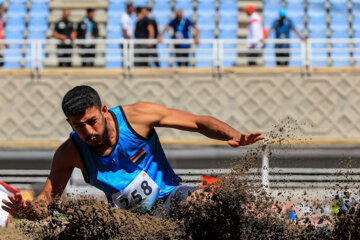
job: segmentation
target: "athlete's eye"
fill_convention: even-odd
[[[92,119],[87,123],[90,125],[94,125],[96,123],[97,119]]]

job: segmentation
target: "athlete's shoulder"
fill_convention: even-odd
[[[59,159],[65,159],[67,160],[71,158],[73,163],[77,158],[80,159],[80,156],[76,147],[75,144],[71,138],[69,138],[64,142],[62,143],[56,151],[54,157],[54,158]]]
[[[150,102],[138,102],[130,105],[126,105],[122,106],[124,110],[138,112],[153,112],[157,110],[167,109],[166,108],[166,107],[162,105],[156,103]]]

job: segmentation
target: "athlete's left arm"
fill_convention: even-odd
[[[200,116],[179,110],[175,109],[170,109],[158,104],[150,103],[138,103],[141,110],[147,112],[143,115],[152,126],[153,127],[167,127],[194,132],[198,132],[210,138],[220,140],[227,141],[230,146],[237,147],[252,144],[265,138],[261,136],[262,132],[257,132],[247,135],[236,130],[227,124],[211,116]]]

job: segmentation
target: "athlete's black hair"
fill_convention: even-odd
[[[87,11],[87,15],[88,14],[95,11],[95,9],[93,8],[89,8],[85,11]]]
[[[100,109],[102,105],[100,97],[96,90],[89,86],[83,85],[79,86],[77,86],[67,92],[64,97],[62,101],[62,108],[64,113],[66,117],[81,115],[85,113],[86,109],[87,109],[94,106],[98,107]]]

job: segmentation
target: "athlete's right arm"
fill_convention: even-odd
[[[18,218],[37,219],[42,218],[47,216],[47,205],[55,198],[61,196],[72,173],[74,167],[79,167],[77,163],[80,161],[80,157],[74,144],[69,138],[57,150],[54,155],[51,168],[50,174],[46,181],[42,192],[38,195],[34,201],[23,201],[21,194],[17,194],[14,196],[9,196],[10,202],[3,200],[4,205],[3,209],[8,212],[13,216]]]

